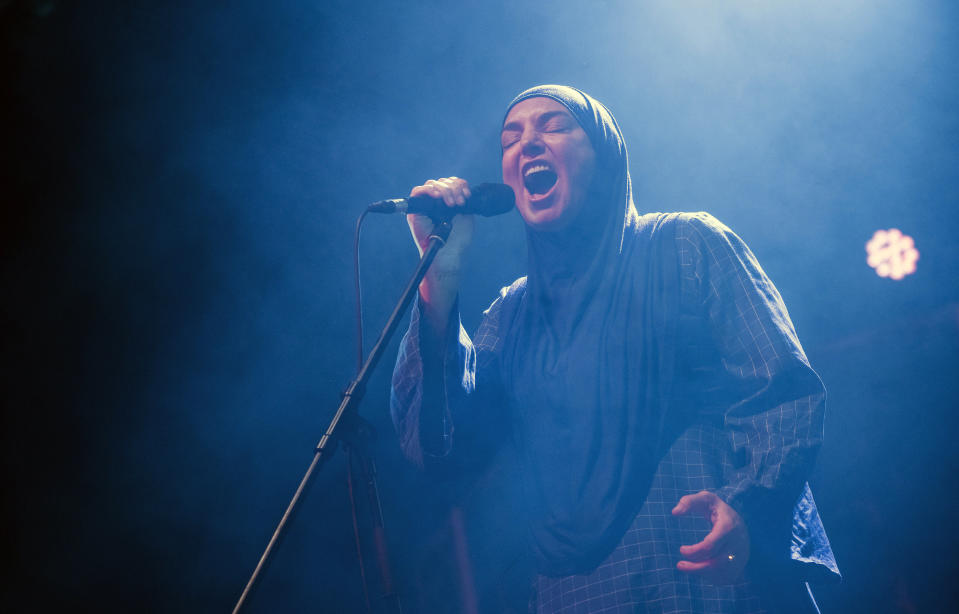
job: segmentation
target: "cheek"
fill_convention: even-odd
[[[585,189],[587,189],[593,177],[595,170],[595,156],[591,150],[587,151],[581,152],[576,161],[576,171],[575,171],[577,182]]]

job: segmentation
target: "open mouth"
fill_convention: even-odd
[[[557,173],[545,165],[536,165],[530,167],[525,171],[523,181],[528,192],[533,195],[539,195],[546,194],[555,184],[558,178]]]

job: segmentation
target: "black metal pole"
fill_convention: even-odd
[[[310,482],[317,467],[329,457],[327,450],[333,451],[338,429],[351,421],[344,419],[355,413],[365,391],[365,385],[386,348],[389,341],[418,289],[419,285],[440,248],[445,244],[451,229],[451,218],[436,223],[427,248],[422,255],[419,264],[410,279],[374,346],[356,377],[349,385],[343,394],[343,398],[329,426],[316,447],[314,457],[291,500],[233,610],[233,614],[238,614],[249,598],[254,586],[271,559],[272,555]]]

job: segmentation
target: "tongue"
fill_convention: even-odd
[[[532,173],[524,178],[524,185],[531,194],[544,194],[550,190],[557,181],[557,175],[555,172],[546,170],[547,171],[539,171]]]

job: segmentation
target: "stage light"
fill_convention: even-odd
[[[895,280],[900,280],[907,275],[914,273],[916,269],[916,263],[919,258],[919,252],[915,247],[913,238],[904,234],[898,229],[893,228],[888,230],[877,230],[872,237],[866,244],[867,264],[874,269],[880,277],[888,277]]]

